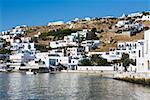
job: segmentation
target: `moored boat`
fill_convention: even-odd
[[[32,69],[29,69],[29,71],[26,71],[26,74],[31,75],[35,75],[37,73],[30,70]]]

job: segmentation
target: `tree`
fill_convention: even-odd
[[[98,29],[94,28],[89,32],[87,33],[86,40],[97,40],[98,38],[96,34],[94,33],[98,31],[96,30]]]
[[[105,66],[109,65],[109,64],[105,58],[104,60],[101,56],[97,63],[99,67],[100,66]]]
[[[121,61],[123,64],[124,69],[125,67],[125,71],[127,71],[127,69],[130,63],[129,55],[124,53],[122,55]]]
[[[97,29],[96,28],[92,28],[91,31],[91,32],[95,32],[93,33],[97,32]]]
[[[0,54],[11,54],[11,50],[4,49],[0,49]]]
[[[83,59],[79,61],[79,65],[82,66],[91,66],[92,64],[90,60],[86,58],[87,59]]]
[[[65,37],[63,36],[72,35],[70,34],[81,30],[82,29],[80,29],[60,29],[56,31],[45,32],[41,33],[41,35],[39,37],[40,39],[45,40],[49,39],[48,36],[54,36],[54,38],[58,40],[58,39],[62,39]]]
[[[37,50],[41,51],[42,52],[49,52],[47,51],[51,49],[49,46],[48,49],[46,45],[39,44],[35,46]]]
[[[91,59],[92,63],[92,65],[98,65],[97,62],[99,62],[99,55],[95,54],[97,55],[92,55]]]
[[[84,42],[85,38],[84,36],[80,36],[79,32],[78,34],[78,38],[77,36],[78,42],[78,47],[80,47],[82,42],[83,40]]]
[[[97,55],[92,55],[91,59],[92,63],[92,65],[102,66],[106,66],[109,65],[109,64],[106,59],[102,58],[101,56],[96,54]]]
[[[114,60],[113,59],[112,64],[116,64],[122,62],[119,60]]]
[[[121,61],[123,62],[125,59],[129,58],[129,55],[125,53],[123,53],[122,56]]]
[[[143,16],[144,14],[145,16],[150,14],[149,12],[142,12]]]
[[[78,65],[83,66],[105,66],[110,65],[109,61],[108,63],[107,60],[101,57],[100,55],[96,54],[94,56],[93,54],[90,58],[86,58],[86,56],[84,57],[85,58],[79,61],[80,64]]]

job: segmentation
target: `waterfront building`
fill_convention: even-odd
[[[79,58],[73,58],[69,59],[68,69],[69,68],[71,70],[77,70],[78,65],[79,61]]]
[[[88,56],[95,54],[97,54],[101,55],[102,58],[107,59],[108,62],[111,62],[115,60],[120,60],[122,58],[122,54],[124,53],[129,55],[129,59],[132,59],[135,63],[136,61],[136,66],[131,64],[129,66],[127,70],[129,71],[136,72],[141,70],[143,69],[138,68],[141,64],[142,66],[142,60],[143,62],[145,58],[144,53],[144,41],[147,41],[145,40],[139,40],[137,41],[123,42],[119,42],[117,45],[116,49],[113,49],[108,52],[90,52],[89,51]],[[116,64],[114,65],[115,69],[115,70],[119,71],[123,71],[124,69],[122,65],[123,64]],[[147,37],[149,36],[144,35]],[[141,51],[139,51],[140,49]],[[140,54],[138,53],[140,52]]]
[[[34,53],[31,51],[19,51],[15,53],[10,55],[9,58],[12,62],[19,62],[19,63],[23,62],[27,62],[31,60],[34,60],[35,58],[35,53]]]
[[[137,56],[137,63],[136,61],[137,65],[137,71],[140,72],[150,72],[150,30],[148,30],[144,32],[144,41],[140,43],[140,44],[137,50],[138,51]]]
[[[118,44],[116,52],[117,54],[121,54],[121,56],[124,52],[125,53],[129,54],[129,58],[134,60],[136,62],[136,66],[130,65],[128,69],[128,71],[141,72],[146,72],[146,73],[150,72],[150,30],[148,30],[144,32],[144,40],[139,40],[135,42],[130,42],[118,43]]]
[[[35,56],[36,58],[36,59],[46,62],[46,60],[49,54],[49,52],[37,52]]]
[[[70,57],[65,56],[67,57],[61,56],[60,56],[57,54],[49,54],[46,60],[46,66],[52,67],[55,66],[56,67],[60,65],[60,64],[66,66],[68,66],[69,58]]]

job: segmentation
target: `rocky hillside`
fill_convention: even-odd
[[[119,29],[114,25],[119,21],[122,20],[126,20],[128,19],[111,18],[96,18],[89,21],[84,20],[76,21],[77,22],[72,21],[71,24],[67,24],[55,26],[43,26],[27,27],[26,30],[27,30],[25,36],[28,37],[28,36],[33,38],[37,37],[36,43],[44,45],[48,45],[50,41],[52,41],[60,39],[61,38],[56,38],[55,36],[51,35],[45,35],[46,37],[45,39],[41,39],[39,36],[42,34],[46,34],[50,32],[55,32],[61,30],[68,30],[66,29],[75,30],[89,29],[96,28],[97,30],[97,34],[99,38],[99,39],[103,41],[103,45],[102,47],[95,50],[96,51],[107,51],[111,48],[117,47],[116,46],[118,42],[130,41],[134,41],[145,38],[144,37],[144,31],[150,28],[150,21],[140,21],[144,26],[145,28],[141,31],[135,35],[134,36],[120,35],[116,35],[116,31]],[[135,21],[136,18],[133,18],[131,19]]]

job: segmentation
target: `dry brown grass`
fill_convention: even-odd
[[[116,46],[118,42],[131,41],[136,41],[144,38],[144,33],[143,31],[134,36],[130,37],[125,35],[116,35],[115,30],[116,32],[117,28],[113,28],[115,24],[116,24],[119,19],[104,19],[106,20],[102,19],[104,20],[99,20],[89,21],[79,22],[74,24],[74,28],[88,29],[97,28],[98,31],[104,30],[105,31],[98,35],[99,39],[103,41],[105,45],[100,48],[99,48],[94,51],[109,51],[110,48],[115,47],[116,47]],[[28,33],[27,31],[26,37],[32,37],[38,33],[39,32],[43,33],[44,32],[48,32],[54,30],[60,29],[69,28],[69,25],[62,25],[60,26],[42,26],[28,27],[27,29]],[[43,44],[48,45],[50,41],[53,41],[54,39],[54,37],[50,37],[52,36],[48,37],[48,40],[44,41],[40,40],[38,40],[40,44]],[[142,21],[142,22],[145,26],[150,28],[150,21]]]

